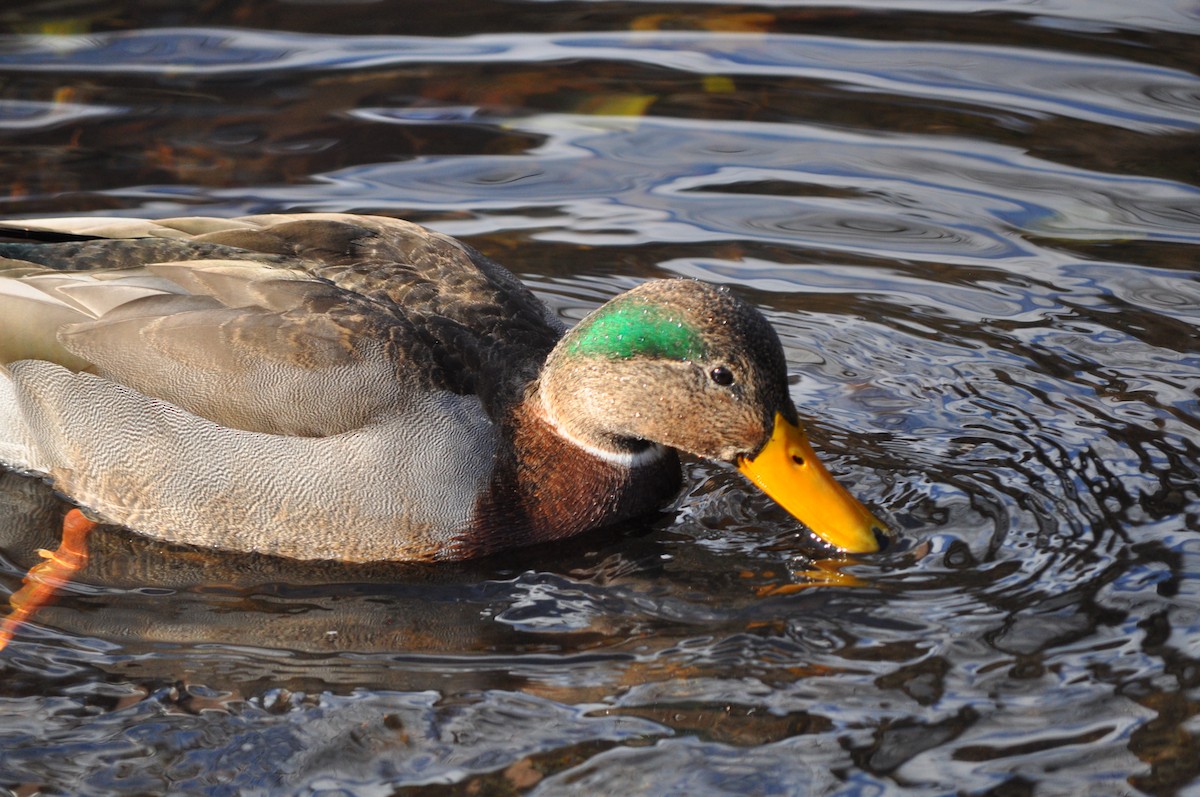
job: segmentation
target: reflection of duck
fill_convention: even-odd
[[[508,547],[561,538],[647,512],[671,496],[680,482],[675,450],[732,463],[831,544],[852,551],[877,551],[882,525],[824,472],[805,440],[786,389],[784,355],[773,331],[760,314],[722,289],[686,279],[644,283],[601,307],[568,332],[510,273],[453,239],[396,219],[332,214],[221,219],[186,218],[155,222],[90,218],[12,223],[34,240],[0,244],[0,358],[11,364],[0,375],[0,461],[50,476],[56,487],[107,519],[164,540],[232,550],[354,561],[464,559]]]
[[[810,591],[785,605],[756,595],[754,583],[741,577],[714,587],[712,579],[733,570],[778,567],[771,559],[684,542],[687,536],[595,533],[468,562],[438,563],[305,561],[176,546],[102,525],[87,538],[91,555],[84,569],[56,594],[53,604],[38,606],[19,637],[28,645],[20,655],[54,681],[55,663],[68,662],[133,685],[185,683],[248,697],[280,688],[316,693],[364,688],[456,694],[514,688],[562,699],[567,688],[584,703],[598,683],[659,681],[664,677],[661,658],[703,626],[725,623],[757,627],[795,610],[819,612],[838,595]],[[0,470],[0,594],[17,583],[39,547],[54,547],[65,506],[43,481]],[[12,672],[12,659],[0,659],[0,672]],[[678,665],[666,674],[679,678]]]

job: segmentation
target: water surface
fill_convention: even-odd
[[[568,321],[645,278],[687,275],[729,284],[768,313],[789,353],[793,394],[832,470],[900,532],[900,543],[883,554],[831,565],[784,512],[721,466],[688,461],[685,492],[659,516],[560,545],[454,567],[304,565],[167,547],[112,528],[97,535],[89,569],[0,656],[0,788],[23,794],[364,794],[1161,795],[1200,794],[1200,291],[1196,266],[1200,233],[1200,9],[1192,2],[819,2],[799,3],[479,2],[465,8],[401,2],[76,3],[10,2],[0,17],[0,182],[4,215],[222,215],[301,210],[378,212],[420,221],[469,241],[516,272]],[[37,481],[0,474],[0,588],[10,593],[52,537],[65,506]]]

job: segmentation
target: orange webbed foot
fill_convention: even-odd
[[[758,593],[760,597],[787,595],[818,587],[856,587],[867,586],[868,583],[850,573],[842,572],[842,568],[856,564],[854,559],[826,559],[813,562],[806,568],[794,574],[805,579],[801,582],[776,585],[760,589]]]
[[[4,649],[21,626],[41,607],[51,602],[59,591],[88,562],[87,537],[98,524],[88,518],[78,509],[71,509],[64,518],[61,543],[55,551],[39,550],[39,555],[45,560],[32,568],[24,578],[22,587],[9,598],[11,611],[0,623],[0,650]]]

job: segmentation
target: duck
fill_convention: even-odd
[[[569,328],[510,271],[449,235],[392,217],[333,213],[146,219],[90,216],[2,222],[0,250],[0,465],[46,479],[93,519],[171,543],[308,560],[437,562],[469,559],[561,539],[648,515],[675,498],[682,483],[680,454],[729,464],[837,552],[875,553],[889,540],[887,526],[834,479],[816,456],[787,388],[787,363],[778,336],[763,314],[726,287],[686,278],[650,280],[610,299]]]

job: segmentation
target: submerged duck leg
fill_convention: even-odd
[[[57,550],[51,551],[43,549],[38,552],[45,560],[32,568],[23,580],[23,586],[9,598],[11,611],[0,623],[0,650],[4,649],[24,623],[40,608],[53,600],[61,587],[88,562],[87,537],[98,524],[85,516],[79,509],[72,509],[64,516],[62,538]]]

